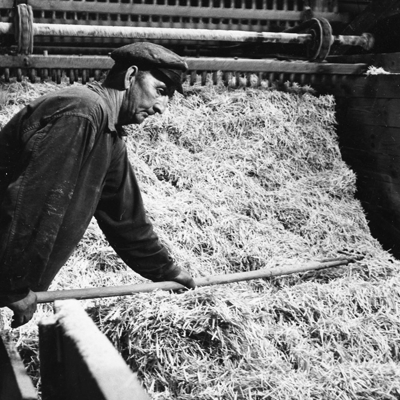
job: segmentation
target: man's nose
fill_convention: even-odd
[[[166,110],[168,103],[168,96],[164,96],[162,100],[161,99],[155,104],[153,108],[155,112],[161,114]]]

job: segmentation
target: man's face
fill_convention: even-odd
[[[166,108],[170,97],[172,96],[173,88],[167,86],[167,84],[163,81],[158,79],[149,72],[145,71],[139,76],[132,79],[130,86],[125,93],[119,117],[119,122],[121,125],[136,124],[141,124],[147,117],[158,113],[162,114]]]

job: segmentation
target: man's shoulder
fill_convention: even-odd
[[[64,115],[73,115],[96,121],[102,120],[108,113],[106,104],[103,98],[97,93],[84,86],[74,86],[66,88],[60,89],[50,93],[40,98],[34,103],[31,105],[33,110],[42,110],[40,112],[46,118],[51,118]]]
[[[50,100],[51,101],[55,100],[68,103],[73,105],[75,104],[80,106],[84,105],[91,106],[99,104],[100,105],[104,105],[104,101],[102,97],[97,93],[91,90],[85,86],[71,86],[73,87],[64,88],[53,92],[46,96],[46,100]]]

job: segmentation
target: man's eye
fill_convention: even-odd
[[[160,88],[159,87],[158,92],[161,96],[166,96],[167,94],[167,92],[165,88]]]

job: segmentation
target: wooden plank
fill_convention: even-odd
[[[122,4],[93,2],[91,3],[81,3],[77,9],[76,2],[73,6],[64,2],[58,2],[52,8],[54,11],[95,13],[129,15],[158,15],[174,17],[203,18],[230,18],[234,19],[277,20],[299,21],[301,18],[301,11],[265,10],[241,9],[225,8],[210,8],[174,6],[151,4],[136,4],[132,5]],[[45,6],[35,7],[41,10],[46,10]],[[35,22],[39,22],[36,17]]]
[[[341,150],[343,159],[348,163],[349,163],[356,173],[360,174],[364,172],[370,172],[382,175],[382,179],[387,181],[400,180],[400,156],[390,156],[386,154],[373,154],[367,151],[356,149],[346,148],[346,147]]]
[[[353,165],[353,167],[357,175],[357,191],[356,196],[361,202],[366,213],[371,233],[376,238],[377,238],[384,248],[391,251],[396,257],[400,257],[400,183],[399,179],[394,179],[389,176],[376,171],[366,170],[361,170]]]
[[[158,4],[154,1],[155,4],[133,4],[117,2],[105,2],[93,1],[89,2],[83,1],[79,2],[75,1],[29,0],[28,4],[31,5],[34,11],[44,11],[68,13],[116,14],[123,15],[156,15],[182,17],[203,18],[222,18],[263,20],[278,21],[300,21],[302,17],[302,11],[294,10],[286,10],[259,8],[250,8],[244,7],[244,1],[241,8],[235,7],[213,7],[211,2],[209,7],[184,6],[178,5]],[[330,19],[328,21],[349,22],[349,16],[347,13],[339,13],[315,10],[314,17]],[[13,0],[2,0],[1,8],[11,9],[13,6]],[[35,18],[36,23],[41,18]]]
[[[96,1],[90,2],[83,1],[79,2],[73,1],[29,0],[29,3],[34,10],[45,10],[63,12],[81,12],[96,13],[128,15],[132,14],[137,15],[154,15],[219,18],[258,19],[277,21],[281,20],[286,21],[300,21],[302,16],[302,12],[297,10],[279,10],[276,6],[272,9],[260,8],[254,8],[255,2],[252,8],[245,7],[245,2],[242,1],[241,7],[214,7],[211,1],[209,7],[205,7],[193,6],[189,3],[183,6],[179,5],[168,5],[166,0],[163,4],[158,4],[154,1],[155,4],[139,4],[100,2]],[[315,10],[314,16],[344,23],[349,21],[349,15],[346,13],[341,13],[329,12],[325,10]]]
[[[343,80],[337,84],[327,86],[323,85],[315,87],[321,93],[328,93],[334,95],[337,99],[344,98],[355,100],[357,98],[373,99],[378,98],[386,98],[388,99],[400,97],[400,74],[391,74],[387,75],[370,75],[350,76],[345,80]]]
[[[395,257],[400,257],[400,185],[399,180],[392,180],[388,177],[376,172],[368,171],[357,173],[357,190],[356,197],[360,200],[365,211],[369,226],[372,236],[376,238],[386,250],[390,250]]]
[[[395,127],[400,127],[400,98],[389,99],[391,98],[360,98],[352,99],[336,98],[337,106],[337,119],[340,124],[347,124],[360,127],[364,125],[374,126]]]
[[[328,62],[337,63],[364,63],[378,68],[379,67],[383,68],[385,71],[393,73],[400,73],[400,53],[380,53],[376,54],[370,53],[368,54],[360,54],[340,56],[328,56],[327,59]]]
[[[63,366],[63,376],[60,381],[63,386],[57,389],[57,393],[63,393],[65,400],[85,400],[89,399],[104,400],[149,400],[149,397],[142,387],[136,375],[129,368],[110,342],[98,329],[76,300],[67,300],[65,301],[56,301],[55,304],[59,346],[59,352],[58,356]],[[45,357],[40,364],[50,362],[46,369],[55,365],[54,358],[49,359]],[[44,342],[41,346],[48,346]],[[49,336],[54,338],[54,333]],[[52,338],[50,344],[54,343]]]
[[[378,22],[393,15],[397,15],[399,8],[399,0],[372,0],[368,6],[344,29],[343,34],[346,35],[353,35],[362,34],[363,32],[367,32],[374,28]]]
[[[400,258],[400,236],[399,223],[398,219],[395,219],[393,213],[389,210],[379,206],[363,203],[363,205],[367,218],[369,222],[369,226],[372,236],[378,239],[383,248],[388,251],[397,258]]]
[[[387,179],[387,176],[382,176],[381,174],[370,171],[357,175],[357,196],[362,202],[366,202],[372,205],[380,207],[388,210],[392,210],[391,213],[395,218],[398,223],[399,228],[400,226],[400,188],[399,181]]]
[[[303,74],[334,74],[341,75],[360,74],[366,69],[366,64],[356,64],[352,65],[346,64],[337,64],[297,61],[279,61],[271,59],[243,59],[209,58],[186,58],[190,70],[199,70],[216,71],[220,70],[227,71],[260,72],[269,72]]]
[[[64,376],[64,369],[62,363],[62,358],[60,354],[60,342],[59,333],[57,327],[57,320],[54,315],[44,320],[39,324],[39,343],[40,369],[42,396],[42,400],[68,400],[63,389],[65,387]]]
[[[341,12],[347,12],[351,14],[352,15],[357,15],[367,7],[370,1],[371,0],[339,0],[338,3],[338,7]]]
[[[214,71],[267,72],[277,72],[301,74],[329,74],[333,73],[338,75],[359,74],[365,69],[365,65],[361,64],[354,65],[321,63],[279,61],[268,59],[262,59],[256,60],[252,59],[216,58],[200,58],[189,57],[185,58],[190,70]],[[57,68],[98,69],[106,70],[111,68],[114,62],[110,57],[104,56],[80,56],[68,55],[46,56],[33,55],[29,56],[8,56],[0,55],[0,67],[5,68]]]
[[[37,399],[37,393],[30,378],[27,373],[17,350],[10,337],[0,332],[0,400],[32,400]]]
[[[46,56],[33,55],[27,56],[8,56],[0,55],[0,68],[33,68],[37,69],[46,68],[52,69],[53,68],[59,68],[98,69],[102,69],[106,70],[111,68],[114,64],[114,62],[110,57],[104,56],[82,56],[68,55]]]
[[[337,131],[340,138],[340,146],[350,148],[350,154],[353,149],[357,149],[379,155],[384,154],[395,157],[400,155],[400,127],[371,126],[367,125],[359,126],[351,124],[346,120],[337,127]]]
[[[375,208],[381,213],[381,210],[387,210],[391,217],[392,224],[398,228],[400,228],[400,199],[398,187],[392,183],[381,180],[372,178],[378,174],[368,173],[370,174],[358,177],[357,182],[357,193],[356,195],[363,205],[367,203],[370,209]]]

